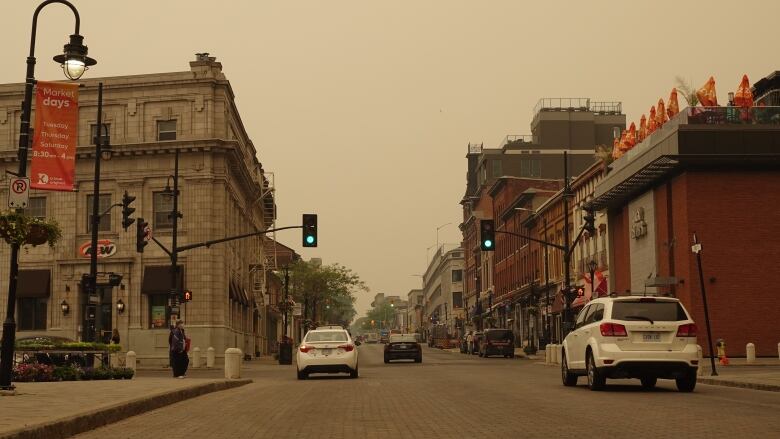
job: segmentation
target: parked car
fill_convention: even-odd
[[[414,334],[391,334],[389,338],[388,342],[385,346],[384,351],[384,362],[388,363],[393,360],[406,359],[414,360],[415,363],[422,363],[422,350]]]
[[[375,344],[379,342],[379,337],[377,333],[368,333],[366,337],[366,343]]]
[[[605,387],[607,379],[635,378],[641,380],[643,388],[653,388],[659,379],[674,379],[680,392],[691,392],[695,389],[698,367],[697,344],[697,327],[687,311],[678,299],[669,297],[613,296],[593,300],[580,311],[576,319],[574,329],[564,338],[561,365],[562,382],[566,386],[575,386],[579,376],[586,375],[590,390],[600,390]]]
[[[348,373],[351,378],[358,378],[358,351],[348,332],[343,329],[322,329],[318,328],[307,333],[296,354],[297,376],[299,380],[306,379],[312,373]]]
[[[514,334],[510,329],[500,328],[492,328],[484,331],[484,334],[480,343],[479,350],[479,357],[487,357],[493,355],[501,355],[507,358],[514,358]]]

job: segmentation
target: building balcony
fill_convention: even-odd
[[[671,174],[692,167],[724,166],[777,167],[780,163],[780,149],[777,145],[777,140],[780,136],[780,107],[755,107],[751,108],[725,107],[687,107],[609,166],[610,171],[596,186],[591,206],[597,210],[621,206],[634,196],[642,193]]]

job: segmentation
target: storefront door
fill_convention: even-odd
[[[97,287],[97,297],[91,299],[85,294],[83,304],[83,325],[84,331],[82,337],[83,341],[92,341],[106,343],[110,342],[113,325],[112,287]]]

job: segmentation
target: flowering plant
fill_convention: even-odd
[[[29,245],[36,246],[47,242],[51,248],[62,238],[61,230],[57,222],[52,219],[43,219],[35,217],[31,217],[18,212],[0,213],[0,235],[8,244]]]
[[[14,377],[13,380],[17,382],[38,382],[53,381],[54,379],[53,373],[54,367],[49,365],[34,363],[19,363],[14,369],[13,373]]]

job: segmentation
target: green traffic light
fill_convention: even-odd
[[[491,240],[485,240],[484,243],[484,247],[489,248],[491,248],[493,243],[492,242]]]
[[[307,235],[309,236],[306,236],[306,242],[309,244],[313,244],[315,241],[315,237],[311,235]]]

